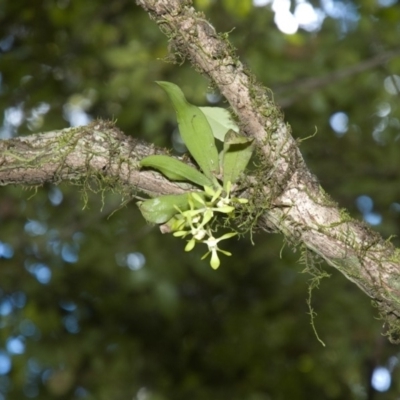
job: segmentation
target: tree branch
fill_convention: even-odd
[[[163,178],[160,174],[150,171],[140,171],[138,164],[140,159],[151,154],[162,154],[163,151],[145,143],[126,136],[110,122],[96,121],[89,125],[16,138],[0,141],[0,185],[12,184],[25,185],[42,185],[46,183],[58,183],[62,181],[82,183],[93,178],[109,187],[118,185],[133,194],[138,191],[145,193],[150,196],[157,196],[168,193],[182,193],[183,189],[171,182]]]
[[[267,230],[282,232],[289,242],[314,252],[340,271],[371,297],[388,323],[388,332],[394,342],[400,337],[400,252],[363,224],[352,219],[329,198],[309,171],[282,115],[269,94],[241,64],[225,36],[216,34],[214,28],[192,8],[190,1],[168,0],[137,0],[170,39],[173,46],[180,55],[189,59],[195,68],[207,76],[226,98],[240,121],[241,130],[247,135],[254,138],[257,145],[261,163],[254,184],[248,191],[249,199],[261,214],[257,225]],[[8,140],[0,143],[0,183],[38,185],[48,182],[58,183],[63,180],[81,182],[91,177],[124,187],[133,195],[135,191],[141,191],[153,196],[169,193],[181,193],[183,189],[152,172],[139,170],[138,162],[142,157],[161,151],[143,143],[126,137],[110,123],[97,121],[86,127],[72,128]]]
[[[279,105],[283,108],[288,107],[297,101],[303,98],[304,94],[316,90],[321,89],[334,83],[385,64],[392,59],[400,55],[400,49],[396,49],[378,54],[371,58],[333,72],[320,77],[315,77],[296,81],[274,87],[273,91],[276,96],[282,93],[291,93],[300,92],[294,96],[284,97],[279,99]]]
[[[255,140],[264,157],[263,166],[264,171],[263,184],[268,189],[267,194],[259,192],[257,202],[265,211],[260,223],[266,227],[282,232],[289,241],[300,244],[313,251],[355,283],[371,297],[388,323],[388,332],[394,342],[400,337],[400,252],[362,223],[353,220],[332,202],[306,167],[298,148],[279,110],[268,93],[243,66],[224,35],[218,35],[202,15],[194,10],[189,0],[136,0],[157,23],[170,40],[178,55],[188,58],[194,67],[209,78],[225,97],[238,117],[243,132]]]

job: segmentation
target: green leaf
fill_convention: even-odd
[[[148,221],[152,223],[161,224],[166,222],[179,212],[176,208],[177,207],[182,211],[186,211],[189,207],[188,198],[188,194],[186,193],[181,195],[167,195],[154,198],[141,202],[137,202],[140,210],[144,218]]]
[[[235,183],[248,164],[252,155],[253,149],[253,140],[245,137],[231,130],[225,135],[223,152],[221,152],[223,169],[223,186],[226,191],[228,182]]]
[[[158,81],[157,83],[166,91],[173,103],[177,115],[177,119],[181,136],[190,153],[206,176],[215,183],[215,177],[219,172],[219,165],[218,152],[215,143],[213,134],[210,125],[202,111],[196,106],[189,104],[180,88],[176,85],[170,82]]]
[[[160,155],[153,155],[145,158],[140,161],[140,165],[144,167],[150,167],[158,170],[171,180],[182,181],[190,181],[202,187],[209,186],[213,183],[206,176],[194,168],[189,166],[178,160],[168,156]]]
[[[216,107],[199,107],[206,117],[211,127],[214,137],[219,140],[223,142],[226,134],[229,130],[232,130],[239,133],[239,128],[237,124],[233,120],[228,110],[224,108]]]

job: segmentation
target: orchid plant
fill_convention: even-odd
[[[138,202],[139,208],[146,220],[152,223],[160,224],[160,228],[163,233],[171,232],[174,236],[187,240],[185,251],[191,251],[198,242],[207,245],[208,250],[202,259],[211,255],[210,264],[213,269],[217,269],[220,264],[218,253],[230,256],[230,252],[220,249],[219,242],[235,236],[238,232],[232,231],[216,238],[215,220],[223,215],[227,217],[232,216],[236,208],[241,204],[247,203],[247,199],[232,196],[236,187],[236,183],[247,166],[252,154],[253,148],[253,141],[241,135],[238,126],[231,120],[229,112],[222,108],[198,107],[189,103],[180,88],[174,84],[167,82],[157,82],[168,94],[176,110],[178,123],[181,136],[188,150],[200,169],[194,168],[172,157],[161,155],[154,155],[146,157],[140,161],[141,167],[151,168],[159,171],[169,179],[175,181],[187,181],[203,189],[179,195],[166,195]],[[214,139],[222,140],[223,148],[219,154]]]

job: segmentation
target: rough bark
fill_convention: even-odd
[[[184,189],[165,179],[159,174],[149,171],[140,171],[138,165],[139,160],[151,154],[162,154],[164,151],[153,146],[126,136],[115,127],[113,123],[101,121],[95,121],[89,125],[38,134],[0,141],[0,185],[16,184],[18,185],[39,186],[45,183],[57,183],[64,181],[81,184],[95,180],[102,186],[117,187],[123,192],[132,196],[140,192],[153,196],[170,193],[182,193]]]
[[[387,323],[387,332],[393,342],[400,338],[400,252],[365,225],[352,219],[329,198],[306,167],[296,142],[268,90],[257,83],[255,79],[243,66],[236,56],[225,35],[219,35],[203,16],[195,11],[188,0],[136,0],[157,23],[170,40],[175,53],[189,60],[195,68],[209,78],[214,86],[224,95],[239,120],[242,131],[255,139],[263,163],[256,180],[259,184],[249,189],[249,196],[261,215],[257,223],[262,228],[283,233],[288,242],[302,247],[304,252],[311,251],[321,257],[355,283],[370,296]],[[12,183],[38,185],[47,182],[86,179],[88,174],[112,178],[118,183],[153,196],[166,193],[177,193],[183,190],[152,172],[139,172],[137,162],[140,158],[156,150],[152,147],[136,142],[124,136],[110,124],[96,122],[90,126],[14,139],[0,143],[0,182],[4,184]]]

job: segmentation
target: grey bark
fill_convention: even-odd
[[[182,193],[183,189],[175,184],[163,178],[155,172],[139,170],[138,163],[142,158],[152,154],[161,154],[165,152],[141,141],[126,136],[111,123],[102,121],[95,121],[89,125],[10,139],[0,141],[0,185],[15,184],[19,185],[40,186],[47,182],[56,184],[62,181],[82,184],[91,179],[97,180],[101,186],[103,180],[105,186],[118,186],[120,190],[133,196],[139,192],[152,196],[171,193]]]

